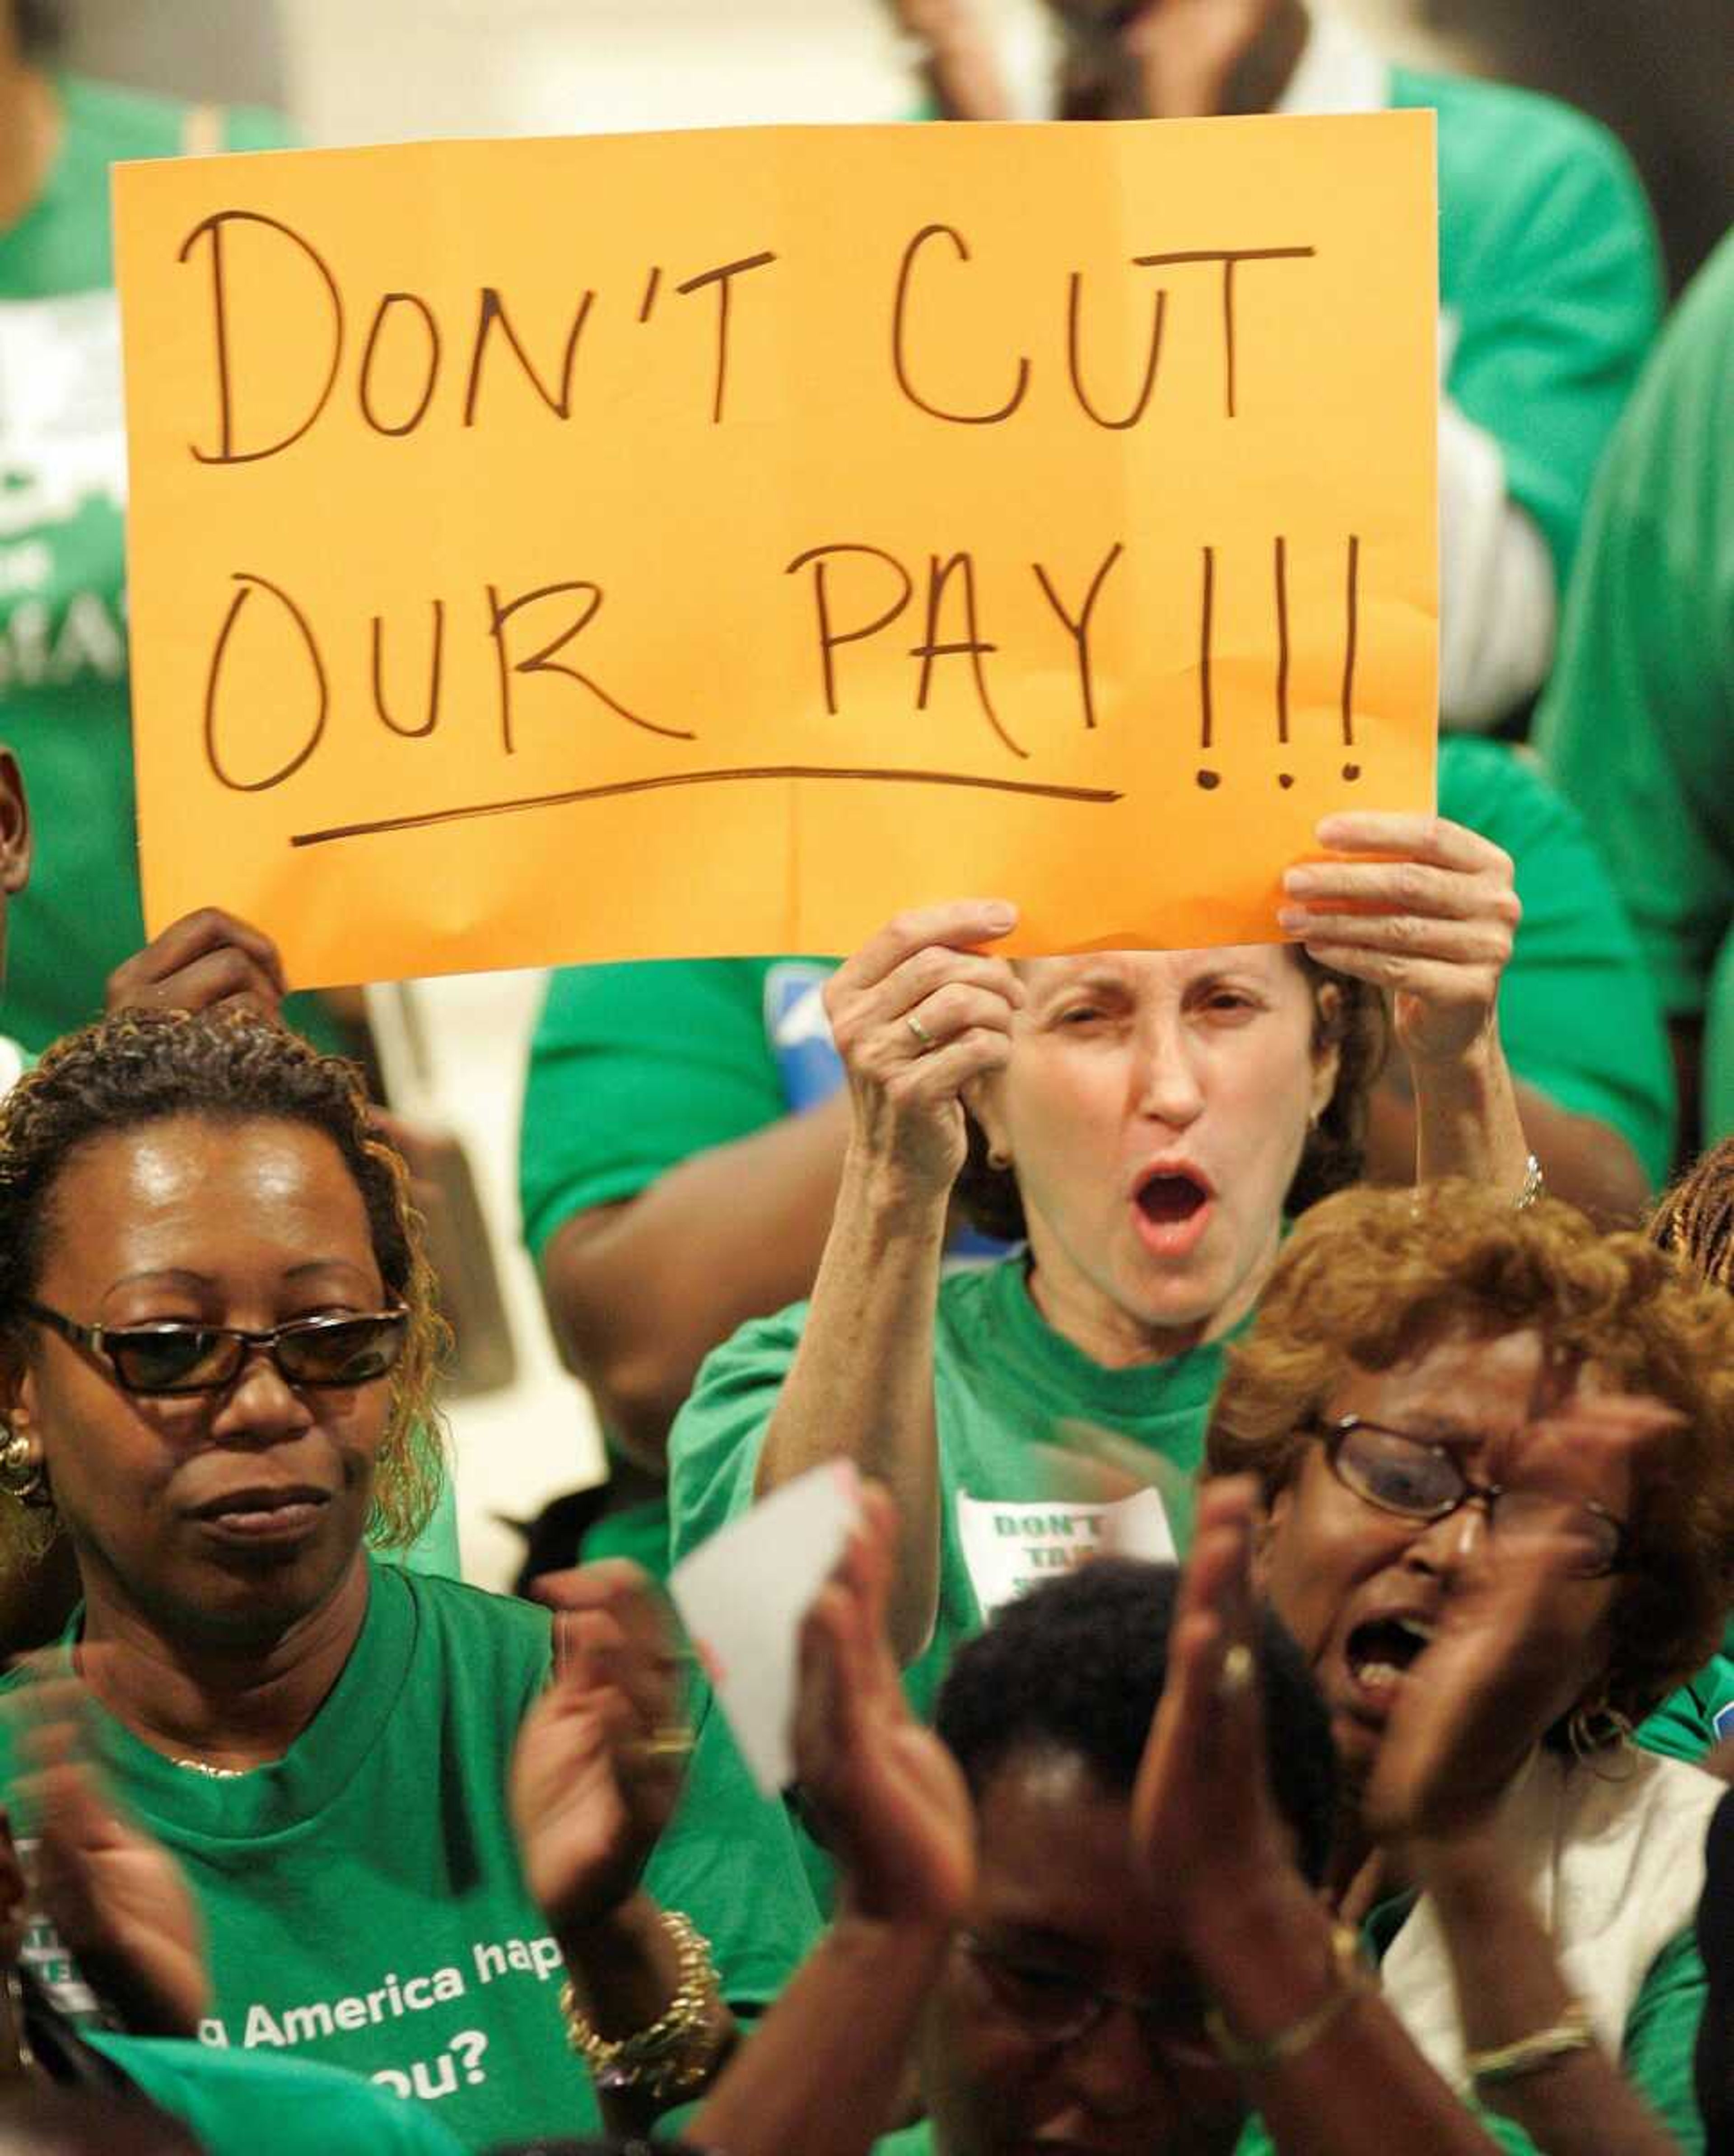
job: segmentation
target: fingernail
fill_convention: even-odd
[[[995,901],[984,907],[984,919],[993,934],[1005,934],[1016,926],[1018,916],[1016,907],[1009,903]]]
[[[1285,871],[1282,880],[1285,890],[1293,895],[1304,895],[1316,887],[1317,879],[1315,870],[1301,865]]]
[[[1308,909],[1298,906],[1284,906],[1278,909],[1277,918],[1280,926],[1286,932],[1298,932],[1305,929],[1310,917]]]

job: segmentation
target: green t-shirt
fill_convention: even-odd
[[[35,855],[29,890],[12,901],[11,963],[3,1003],[8,1028],[34,1050],[100,1012],[106,976],[144,943],[136,859],[124,578],[126,459],[109,194],[110,162],[173,155],[182,150],[189,107],[67,75],[55,81],[64,112],[61,148],[35,201],[0,238],[0,377],[8,386],[0,413],[0,738],[18,751],[34,819]],[[223,146],[237,151],[280,146],[288,139],[283,121],[263,111],[226,108],[220,117]],[[291,1016],[324,1045],[336,1039],[311,998],[295,998]]]
[[[463,2145],[442,2128],[436,2113],[423,2105],[401,2102],[340,2070],[265,2056],[227,2051],[195,2042],[151,2040],[90,2030],[85,2040],[117,2066],[150,2101],[187,2125],[212,2156],[459,2156]]]
[[[367,1619],[349,1661],[322,1708],[281,1760],[235,1779],[208,1778],[177,1767],[98,1710],[95,1742],[118,1800],[182,1862],[208,1924],[215,2006],[203,2035],[231,2051],[316,2060],[367,2075],[398,2095],[423,2098],[464,2146],[597,2130],[598,2113],[587,2076],[567,2045],[557,1999],[564,1973],[544,1919],[525,1888],[508,1815],[505,1777],[518,1727],[549,1675],[550,1615],[532,1605],[373,1564]],[[808,1928],[780,1928],[774,1878],[762,1881],[726,1811],[726,1795],[701,1821],[684,1810],[654,1852],[645,1884],[664,1906],[685,1910],[711,1941],[730,2002],[750,2009],[770,1996],[807,1945]],[[52,1935],[38,1926],[26,1952],[51,1988],[69,1974]],[[9,1768],[11,1730],[0,1721],[0,1764]]]
[[[1646,200],[1630,163],[1610,133],[1564,103],[1505,85],[1393,68],[1388,100],[1393,108],[1431,108],[1438,113],[1441,330],[1446,343],[1445,387],[1454,404],[1500,444],[1509,492],[1543,532],[1562,588],[1598,460],[1655,331],[1664,295],[1660,258]]]
[[[1537,722],[1537,739],[1557,782],[1588,822],[1631,916],[1664,1010],[1706,1020],[1703,1143],[1734,1131],[1734,235],[1724,240],[1678,305],[1611,446],[1596,488],[1551,684]]]
[[[1057,1488],[1050,1449],[1066,1446],[1068,1424],[1090,1424],[1149,1450],[1174,1470],[1171,1482],[1190,1479],[1201,1459],[1204,1426],[1224,1358],[1221,1343],[1201,1347],[1162,1363],[1115,1370],[1100,1366],[1046,1323],[1030,1298],[1019,1257],[944,1279],[936,1299],[934,1358],[941,1509],[940,1597],[932,1641],[905,1674],[912,1700],[925,1712],[958,1643],[979,1629],[987,1610],[1090,1549],[1100,1502],[1072,1503]],[[762,1437],[796,1349],[808,1306],[800,1303],[773,1317],[749,1323],[708,1358],[670,1435],[672,1548],[676,1560],[750,1507]],[[1170,1517],[1177,1544],[1189,1540],[1189,1517]]]

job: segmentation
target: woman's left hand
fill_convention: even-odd
[[[1258,1661],[1259,1614],[1251,1578],[1251,1550],[1259,1498],[1251,1477],[1208,1481],[1198,1494],[1193,1548],[1183,1577],[1170,1638],[1166,1681],[1135,1784],[1131,1810],[1134,1861],[1177,1916],[1183,1936],[1191,1938],[1220,1919],[1228,1906],[1257,1898],[1274,1882],[1295,1876],[1289,1842],[1270,1795]]]
[[[681,1717],[680,1661],[660,1599],[646,1574],[628,1561],[609,1560],[538,1580],[537,1595],[555,1605],[555,1673],[550,1686],[524,1721],[510,1771],[510,1800],[526,1881],[557,1934],[563,1938],[608,1917],[634,1892],[645,1863],[677,1804],[691,1742]]]
[[[1285,872],[1280,922],[1317,962],[1392,993],[1398,1041],[1413,1063],[1445,1063],[1468,1055],[1494,1035],[1500,978],[1511,956],[1521,911],[1510,855],[1478,834],[1444,819],[1423,814],[1357,811],[1328,816],[1317,828],[1318,844],[1350,858],[1300,864]]]

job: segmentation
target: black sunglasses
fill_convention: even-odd
[[[26,1314],[106,1363],[121,1389],[145,1396],[189,1395],[222,1389],[237,1380],[253,1351],[263,1348],[285,1383],[300,1388],[341,1389],[372,1383],[390,1373],[403,1353],[409,1314],[405,1308],[357,1316],[313,1317],[262,1331],[173,1321],[125,1328],[83,1325],[48,1306],[28,1301],[21,1306]]]

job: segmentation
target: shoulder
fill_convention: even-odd
[[[1574,106],[1539,92],[1484,79],[1398,67],[1392,70],[1392,104],[1397,107],[1431,109],[1438,113],[1441,172],[1461,165],[1468,179],[1486,193],[1495,174],[1484,161],[1502,154],[1516,157],[1520,172],[1578,171],[1635,187],[1631,165],[1617,140],[1608,129]],[[1509,167],[1502,177],[1508,187],[1513,177]]]
[[[334,2149],[365,2147],[380,2156],[455,2156],[460,2146],[426,2109],[367,2085],[359,2076],[315,2063],[209,2046],[190,2041],[148,2039],[87,2031],[87,2041],[110,2058],[152,2102],[191,2126],[213,2156],[245,2156],[259,2147],[259,2124],[268,2106],[274,2121],[270,2145],[279,2156],[318,2156]]]
[[[1581,822],[1532,753],[1511,744],[1452,733],[1440,739],[1438,773],[1440,814],[1476,831],[1515,854],[1543,839],[1584,839]]]
[[[198,109],[185,102],[74,74],[58,79],[69,142],[96,148],[105,160],[156,157],[177,154],[186,147],[189,117]],[[228,150],[284,146],[291,140],[286,121],[258,107],[210,107],[221,146]]]
[[[502,1682],[514,1676],[538,1688],[546,1675],[551,1650],[551,1616],[541,1606],[441,1577],[416,1573],[375,1560],[374,1592],[406,1599],[414,1614],[418,1658],[438,1660],[450,1669],[472,1676],[486,1670],[490,1682]]]

